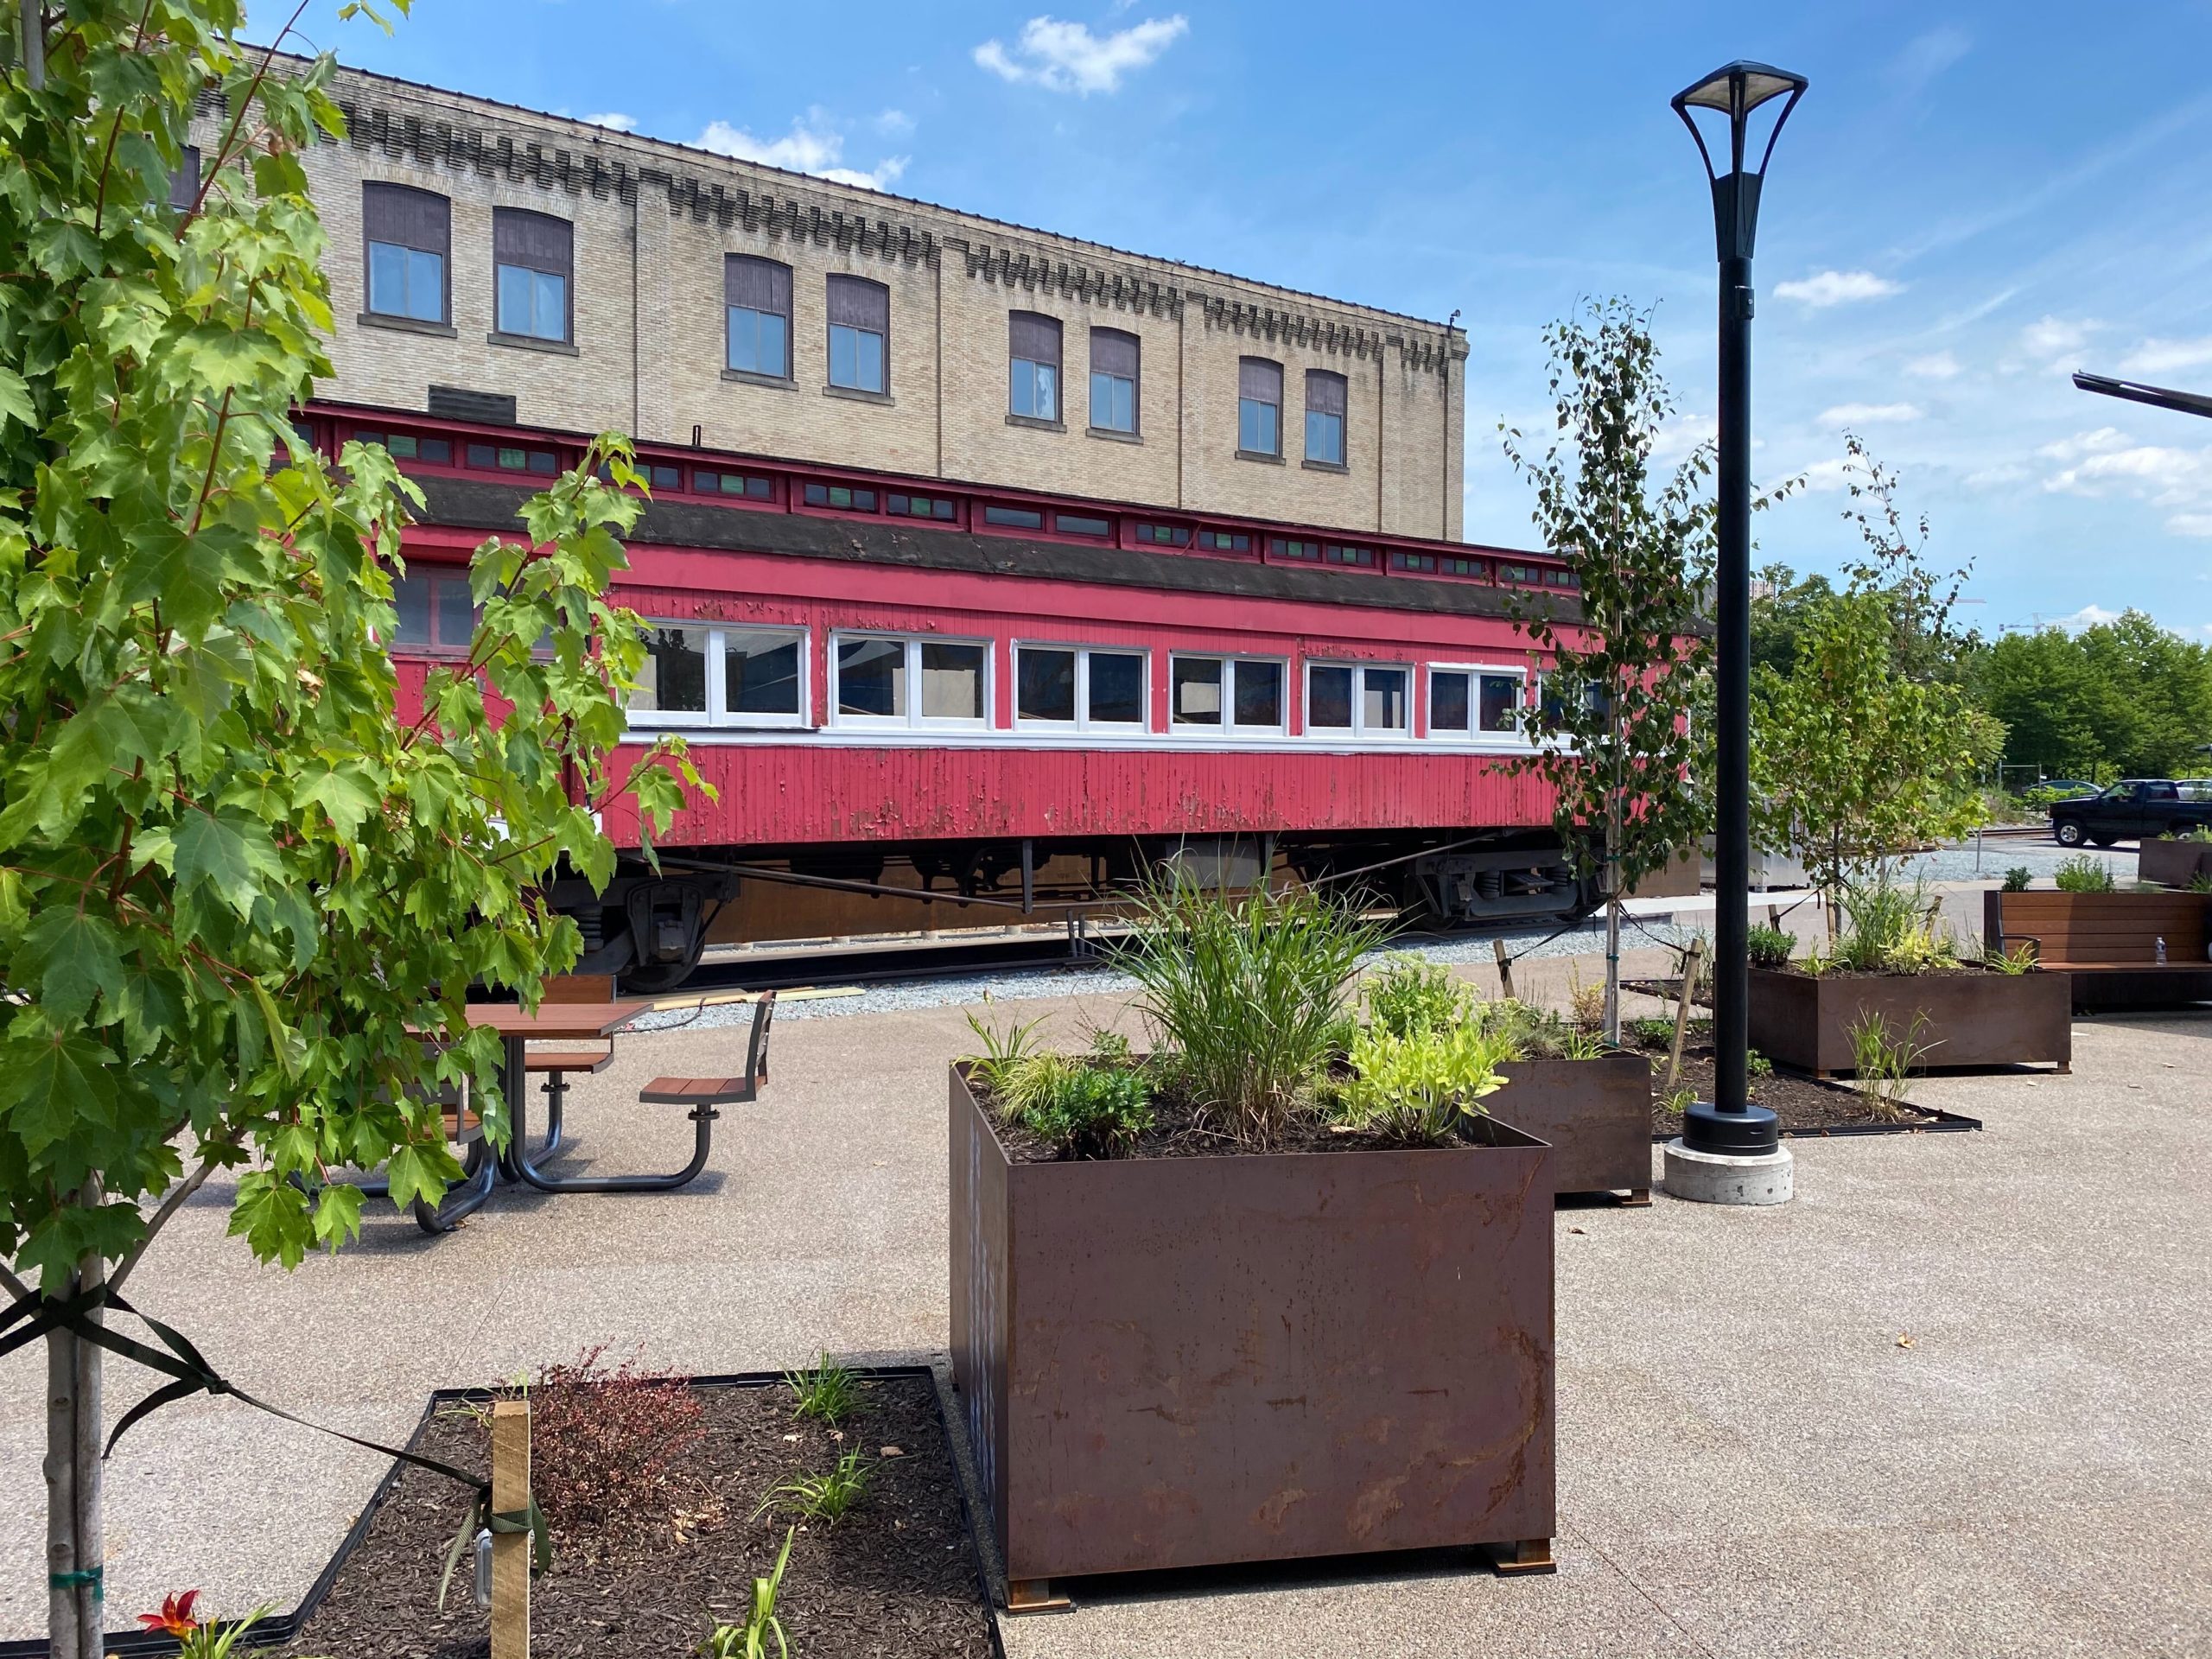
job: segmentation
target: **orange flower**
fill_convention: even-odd
[[[140,1622],[147,1631],[157,1631],[181,1638],[190,1637],[198,1631],[200,1624],[194,1616],[194,1608],[200,1592],[194,1589],[179,1594],[173,1592],[166,1597],[160,1613],[138,1615]]]

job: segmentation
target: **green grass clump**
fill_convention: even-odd
[[[2115,891],[2115,881],[2111,871],[2103,862],[2085,854],[2071,856],[2063,862],[2054,878],[2058,891],[2078,893],[2107,893]]]
[[[855,1448],[848,1450],[830,1470],[820,1474],[803,1473],[775,1486],[753,1511],[754,1519],[773,1509],[784,1509],[808,1519],[832,1524],[865,1498],[874,1464]]]
[[[854,1372],[832,1362],[825,1350],[815,1369],[787,1371],[784,1379],[794,1394],[797,1415],[816,1419],[833,1427],[853,1414],[861,1402],[862,1384]]]

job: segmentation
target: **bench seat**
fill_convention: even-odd
[[[610,1048],[598,1051],[556,1051],[527,1052],[525,1055],[525,1071],[531,1074],[577,1072],[594,1074],[605,1070],[613,1060],[613,1051]]]
[[[756,1086],[751,1079],[741,1077],[713,1078],[704,1077],[662,1077],[654,1078],[641,1090],[639,1096],[641,1103],[695,1106],[744,1103],[755,1098]]]

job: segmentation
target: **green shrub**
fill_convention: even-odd
[[[1499,999],[1472,1003],[1468,1018],[1476,1029],[1503,1041],[1505,1059],[1580,1059],[1595,1058],[1604,1052],[1603,1038],[1576,1025],[1566,1017],[1515,999]]]
[[[2115,881],[2111,871],[2103,862],[2086,854],[2078,854],[2063,861],[2055,877],[2056,887],[2062,892],[2082,893],[2107,893],[2115,891]]]
[[[1471,998],[1465,988],[1442,966],[1410,956],[1394,956],[1365,981],[1362,998],[1370,1023],[1401,1038],[1418,1031],[1456,1025],[1466,1020]]]
[[[1671,1018],[1661,1016],[1637,1017],[1629,1022],[1628,1029],[1631,1040],[1640,1046],[1649,1048],[1669,1048],[1672,1044],[1675,1023]]]
[[[1771,1061],[1754,1049],[1746,1049],[1746,1072],[1748,1077],[1755,1078],[1770,1076],[1774,1069]]]
[[[2191,876],[2187,887],[2188,891],[2196,893],[2212,893],[2212,872],[2198,871]]]
[[[1483,1115],[1477,1103],[1504,1084],[1496,1067],[1510,1056],[1503,1039],[1468,1021],[1445,1027],[1422,1027],[1402,1037],[1380,1026],[1365,1027],[1355,1037],[1348,1055],[1353,1075],[1332,1086],[1339,1121],[1404,1144],[1434,1144],[1452,1138],[1461,1118]]]
[[[2032,871],[2027,867],[2012,867],[2005,872],[2003,880],[2003,890],[2008,892],[2025,891],[2030,887],[2032,879]]]
[[[1777,969],[1787,966],[1795,952],[1796,941],[1788,931],[1769,925],[1751,927],[1746,935],[1746,953],[1751,965],[1764,969]]]
[[[1845,926],[1832,947],[1826,966],[1839,969],[1865,973],[1917,974],[1957,964],[1956,947],[1947,931],[1939,933],[1929,916],[1932,906],[1925,880],[1917,879],[1909,887],[1898,884],[1885,867],[1871,882],[1846,887],[1843,902]],[[1819,973],[1808,959],[1807,971]]]
[[[1363,955],[1381,942],[1384,931],[1347,909],[1301,893],[1254,893],[1236,902],[1186,883],[1154,887],[1141,899],[1131,936],[1112,952],[1112,962],[1138,981],[1140,1009],[1192,1106],[1242,1143],[1258,1147],[1274,1141],[1309,1091],[1343,1032],[1344,988]]]

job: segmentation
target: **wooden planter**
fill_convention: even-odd
[[[2071,1046],[2071,985],[2067,973],[2042,971],[2014,976],[1983,970],[1911,976],[1826,974],[1822,976],[1755,969],[1749,972],[1749,1046],[1776,1064],[1824,1078],[1856,1069],[1850,1027],[1869,1014],[1879,1014],[1894,1039],[1903,1039],[1923,1014],[1926,1021],[1912,1041],[1929,1049],[1923,1071],[2047,1062],[2069,1071]]]
[[[1499,1068],[1509,1082],[1483,1102],[1491,1115],[1552,1146],[1552,1185],[1555,1193],[1624,1192],[1631,1204],[1649,1204],[1651,1177],[1651,1076],[1649,1061],[1641,1054],[1618,1053],[1587,1060],[1547,1059],[1516,1062]]]
[[[1462,1147],[1014,1164],[957,1066],[950,1086],[951,1356],[982,1483],[1017,1611],[1055,1605],[1047,1580],[1087,1574],[1450,1546],[1498,1548],[1506,1566],[1548,1570],[1555,1509],[1552,1151],[1527,1134],[1488,1119]]]
[[[2187,889],[2196,875],[2212,870],[2212,842],[2147,836],[2139,842],[2138,879],[2174,889]]]

